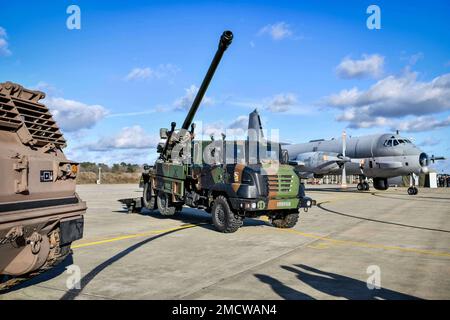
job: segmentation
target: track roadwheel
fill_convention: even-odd
[[[159,191],[156,201],[159,212],[163,215],[169,216],[174,215],[176,211],[176,207],[170,205],[170,201],[169,196],[166,192]]]
[[[293,212],[291,213],[287,213],[280,217],[276,217],[276,218],[271,220],[272,225],[278,228],[291,228],[295,226],[298,221],[299,217],[299,213],[297,212]]]
[[[218,231],[225,233],[232,233],[236,231],[241,227],[243,223],[243,219],[234,213],[231,209],[226,198],[223,196],[218,196],[214,201],[211,213],[212,215],[212,220],[214,225]]]
[[[156,208],[156,197],[153,191],[152,186],[150,181],[144,184],[143,195],[143,202],[145,207],[150,210],[155,210]]]

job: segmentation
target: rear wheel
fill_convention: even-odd
[[[217,230],[224,233],[232,233],[237,231],[241,227],[243,223],[243,219],[232,211],[228,203],[227,199],[223,196],[218,196],[215,200],[211,211],[213,223]]]
[[[364,182],[363,183],[363,190],[368,191],[370,189],[369,184],[370,183]]]
[[[297,212],[293,212],[291,213],[287,213],[272,219],[271,224],[272,222],[272,225],[278,228],[291,228],[295,226],[298,221],[299,217],[299,213]]]
[[[158,209],[161,214],[169,216],[174,215],[176,211],[176,207],[171,205],[170,202],[169,195],[163,191],[159,191],[158,195],[156,200]]]

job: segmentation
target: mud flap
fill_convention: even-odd
[[[60,225],[60,245],[63,246],[68,244],[83,237],[84,218],[85,217],[81,216],[79,217],[63,220],[61,220]]]

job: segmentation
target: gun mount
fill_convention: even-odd
[[[160,130],[160,137],[166,140],[165,143],[159,145],[157,150],[160,154],[160,160],[170,160],[172,151],[175,145],[186,141],[190,141],[193,137],[195,128],[195,124],[192,122],[208,87],[225,51],[231,43],[233,38],[233,33],[230,31],[224,31],[220,38],[218,48],[199,89],[191,106],[180,130],[176,131],[176,123],[172,121],[170,130],[164,129],[164,128]],[[190,126],[190,132],[188,130]]]

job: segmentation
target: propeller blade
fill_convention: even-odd
[[[345,188],[347,187],[346,170],[346,162],[348,162],[349,161],[344,161],[342,165],[342,171],[341,184],[341,188]],[[345,129],[342,134],[342,158],[344,159],[348,159],[346,156],[346,134]]]

